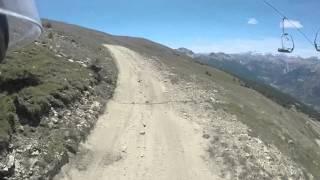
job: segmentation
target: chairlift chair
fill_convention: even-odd
[[[282,45],[281,48],[278,48],[278,52],[283,53],[291,53],[293,52],[295,48],[295,44],[292,36],[289,34],[285,32],[285,22],[287,19],[288,18],[284,17],[282,23],[282,28],[281,45]],[[290,43],[291,45],[291,47],[287,47],[287,43]],[[319,48],[320,50],[320,47]]]

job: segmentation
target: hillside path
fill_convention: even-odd
[[[117,62],[119,70],[118,84],[115,93],[114,97],[108,104],[105,114],[101,116],[95,128],[85,144],[76,160],[63,168],[60,179],[71,180],[172,180],[210,180],[219,179],[209,171],[208,165],[202,157],[205,151],[201,144],[202,138],[200,133],[195,132],[194,124],[180,116],[176,109],[177,104],[169,103],[156,103],[168,101],[170,95],[167,91],[165,82],[161,79],[161,75],[153,66],[149,59],[133,51],[123,47],[110,45],[105,45],[109,50]]]

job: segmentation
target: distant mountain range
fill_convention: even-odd
[[[256,81],[262,82],[272,86],[292,96],[308,105],[313,106],[316,110],[320,111],[320,60],[316,57],[307,58],[297,57],[291,57],[283,55],[261,54],[250,53],[236,54],[215,53],[205,54],[197,54],[185,48],[179,48],[177,51],[191,57],[197,61],[215,67],[219,69],[233,74],[237,76]]]

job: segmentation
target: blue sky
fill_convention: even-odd
[[[164,44],[174,48],[181,47],[186,47],[198,52],[222,52],[233,53],[253,51],[260,52],[268,52],[275,53],[280,43],[280,37],[281,33],[280,24],[281,18],[272,9],[267,6],[260,0],[148,0],[37,0],[37,2],[41,17],[62,21],[100,30],[112,34],[144,37]],[[320,0],[268,0],[274,5],[288,16],[292,20],[294,20],[309,37],[313,40],[315,33],[320,26],[319,20],[315,17],[320,17]],[[296,52],[292,55],[311,56],[318,55],[311,45],[294,29],[287,29],[293,35],[296,42]]]

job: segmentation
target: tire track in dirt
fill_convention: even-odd
[[[165,83],[162,82],[160,73],[153,66],[149,59],[133,51],[123,47],[110,45],[105,45],[110,51],[117,62],[119,70],[118,85],[113,100],[108,103],[106,112],[100,118],[95,128],[84,145],[80,154],[75,161],[64,167],[59,177],[66,180],[73,179],[79,180],[96,179],[133,179],[146,180],[155,179],[164,180],[171,179],[175,180],[200,179],[219,179],[209,171],[207,164],[202,158],[204,150],[201,146],[201,134],[197,134],[194,130],[193,124],[178,115],[176,108],[179,104],[170,103],[158,104],[152,102],[158,102],[171,101],[168,92],[167,94]]]

